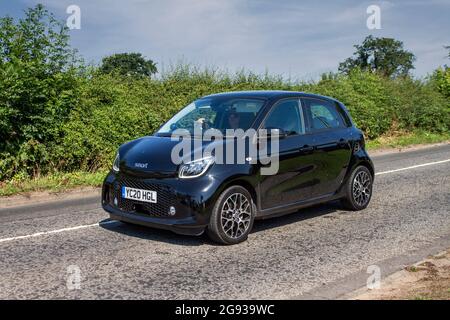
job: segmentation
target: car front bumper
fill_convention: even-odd
[[[199,225],[196,220],[192,218],[178,219],[165,219],[150,217],[134,213],[126,212],[119,209],[113,206],[106,204],[108,205],[103,205],[104,210],[108,211],[111,219],[154,228],[169,230],[178,234],[189,235],[201,235],[205,231],[206,225]]]
[[[199,235],[203,233],[209,222],[210,215],[214,201],[218,183],[213,177],[206,176],[190,181],[181,181],[176,177],[161,179],[151,179],[110,172],[104,182],[102,192],[102,205],[105,211],[109,212],[111,219],[156,228],[170,230],[178,234]],[[155,191],[157,192],[157,204],[145,203],[127,199],[123,199],[120,191],[122,186]],[[171,212],[170,207],[175,208],[175,213]]]

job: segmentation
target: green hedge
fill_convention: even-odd
[[[127,141],[153,132],[177,111],[191,101],[207,94],[226,91],[276,89],[312,92],[334,97],[346,104],[353,118],[369,139],[388,134],[394,130],[413,131],[417,129],[433,132],[448,132],[450,128],[450,107],[448,95],[448,88],[437,82],[436,77],[425,80],[416,80],[409,78],[386,79],[378,75],[357,70],[348,75],[331,74],[314,83],[290,82],[276,76],[254,74],[246,72],[231,74],[209,69],[201,70],[185,65],[163,74],[160,79],[139,79],[114,75],[103,75],[94,70],[89,72],[79,73],[68,71],[55,74],[44,81],[37,79],[28,79],[26,69],[0,70],[0,135],[2,142],[0,149],[0,181],[13,178],[17,179],[51,172],[92,171],[109,167],[113,156],[118,146]],[[27,101],[25,97],[33,97],[33,101]],[[11,108],[18,105],[22,108]]]

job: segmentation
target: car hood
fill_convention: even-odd
[[[157,176],[170,176],[175,174],[178,170],[179,164],[176,164],[172,161],[171,156],[174,146],[181,142],[178,140],[173,140],[169,137],[147,136],[127,143],[121,146],[119,150],[120,156],[120,171],[136,175]],[[215,142],[206,141],[202,141],[200,147],[202,150],[208,145]],[[193,146],[190,150],[194,151]]]

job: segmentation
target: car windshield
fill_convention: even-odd
[[[192,135],[195,129],[205,130],[212,129],[216,129],[224,132],[228,129],[241,129],[246,130],[250,128],[258,113],[264,104],[265,100],[236,98],[213,97],[200,99],[195,101],[184,108],[173,117],[158,130],[157,135],[167,135],[178,129],[183,129],[188,130]]]

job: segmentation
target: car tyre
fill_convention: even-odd
[[[248,190],[241,186],[232,186],[223,191],[216,202],[211,215],[209,224],[207,228],[207,234],[213,241],[227,245],[236,244],[246,240],[253,226],[256,209],[254,202],[251,195]]]
[[[371,199],[372,193],[373,181],[373,177],[371,173],[367,167],[363,166],[357,166],[353,171],[345,186],[345,190],[346,196],[342,200],[343,207],[349,210],[357,211],[365,209],[368,205]]]

